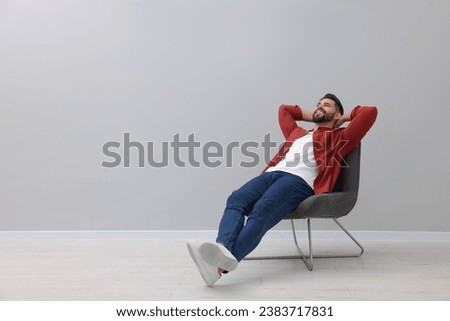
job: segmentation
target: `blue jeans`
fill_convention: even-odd
[[[313,190],[301,177],[288,173],[280,171],[274,171],[272,172],[266,172],[256,177],[249,181],[237,190],[233,191],[227,200],[226,208],[220,223],[218,235],[216,242],[224,244],[239,261],[246,257],[260,242],[265,233],[281,221],[284,217],[295,209],[301,201],[314,194]],[[245,216],[247,219],[245,223]]]

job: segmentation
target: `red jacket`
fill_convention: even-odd
[[[314,154],[318,169],[318,175],[314,182],[314,190],[315,194],[330,192],[333,188],[339,174],[341,161],[353,148],[355,148],[374,123],[377,116],[377,107],[357,106],[351,111],[351,120],[347,126],[335,129],[320,127],[313,132],[313,142]],[[302,111],[300,107],[296,105],[281,105],[279,109],[279,121],[282,132],[286,140],[284,144],[262,172],[264,172],[270,167],[275,166],[285,155],[295,140],[305,135],[308,132],[303,128],[298,126],[296,122],[302,120]]]

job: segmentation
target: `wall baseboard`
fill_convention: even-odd
[[[186,240],[191,239],[214,240],[217,234],[216,230],[113,230],[108,231],[0,231],[0,240]],[[450,242],[450,232],[431,232],[409,231],[351,231],[352,235],[360,241],[441,241]],[[313,239],[318,240],[343,240],[348,238],[342,231],[319,230],[312,231]],[[264,238],[267,240],[292,240],[292,233],[290,230],[273,230],[268,232]],[[297,235],[299,239],[307,239],[307,234],[305,230],[299,230]]]

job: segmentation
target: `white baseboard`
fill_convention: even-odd
[[[216,239],[217,231],[213,230],[112,230],[108,231],[0,231],[0,240],[162,240],[186,240],[191,239],[212,240]],[[360,241],[439,241],[450,242],[450,232],[431,232],[409,231],[351,231],[352,235]],[[311,233],[314,240],[343,240],[348,237],[341,231],[318,230]],[[289,230],[271,230],[264,236],[265,240],[288,240],[292,239],[292,232]],[[305,230],[300,230],[297,235],[299,239],[307,239],[307,234]]]

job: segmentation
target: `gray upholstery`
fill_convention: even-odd
[[[338,218],[346,215],[352,210],[356,203],[358,194],[359,184],[361,145],[360,143],[356,148],[351,151],[345,158],[345,163],[343,162],[336,184],[332,192],[312,196],[300,203],[294,211],[287,215],[285,219],[327,218]]]

